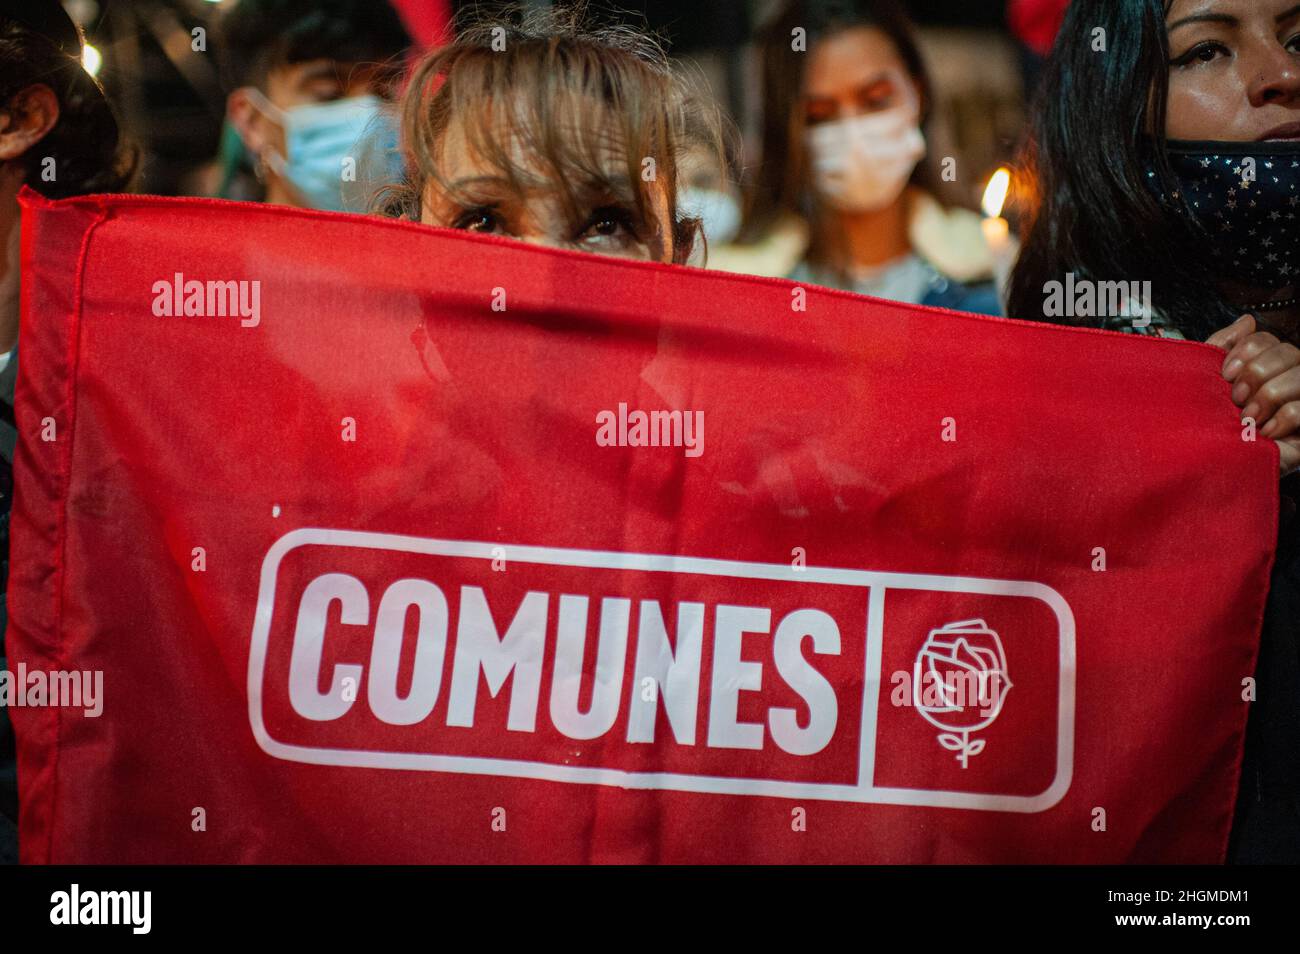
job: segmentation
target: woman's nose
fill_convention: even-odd
[[[1295,54],[1275,42],[1269,44],[1248,67],[1253,78],[1249,83],[1248,92],[1251,105],[1257,107],[1272,104],[1300,101],[1300,63]]]

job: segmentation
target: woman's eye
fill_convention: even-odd
[[[467,210],[455,219],[453,223],[454,228],[468,231],[489,233],[497,230],[500,224],[500,218],[492,209],[484,207]]]
[[[833,102],[819,101],[809,101],[805,107],[805,124],[810,126],[829,121],[835,119],[836,108]]]
[[[1300,34],[1298,34],[1289,39],[1285,45],[1287,49],[1293,52],[1300,52]]]
[[[606,206],[594,210],[580,234],[579,239],[602,237],[634,237],[633,218],[628,210],[615,206]]]
[[[877,111],[885,109],[893,105],[895,97],[895,91],[892,83],[881,82],[872,84],[859,92],[858,100],[861,106],[869,111]]]
[[[1229,51],[1221,44],[1216,42],[1206,42],[1193,47],[1172,62],[1174,66],[1185,66],[1200,63],[1208,63],[1218,58],[1220,54],[1227,55]]]

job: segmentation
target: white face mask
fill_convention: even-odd
[[[806,142],[810,154],[814,183],[819,194],[835,208],[848,212],[872,212],[886,208],[901,195],[912,173],[925,153],[925,140],[916,122],[916,111],[909,106],[815,125],[806,132]]]

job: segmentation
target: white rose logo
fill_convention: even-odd
[[[981,618],[950,623],[930,632],[915,661],[913,672],[913,697],[922,716],[941,731],[936,740],[946,749],[953,752],[965,770],[970,759],[985,749],[985,740],[969,738],[972,734],[988,727],[997,718],[1011,687],[1005,654],[999,637]]]

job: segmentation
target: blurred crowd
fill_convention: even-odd
[[[458,4],[447,0],[71,0],[63,5],[85,32],[84,65],[97,76],[119,121],[121,162],[131,164],[131,191],[198,195],[363,213],[404,215],[437,224],[510,234],[514,224],[485,219],[464,223],[427,191],[429,181],[447,178],[432,154],[438,144],[478,132],[420,114],[419,97],[444,80],[459,89],[478,76],[501,84],[490,95],[514,100],[515,112],[491,129],[483,151],[529,139],[533,121],[566,101],[578,129],[593,131],[581,106],[590,94],[531,51],[540,39],[565,37],[596,72],[626,84],[621,105],[601,122],[624,127],[624,153],[655,160],[668,203],[659,222],[635,195],[631,227],[680,233],[669,261],[814,282],[907,301],[997,314],[1015,239],[989,234],[976,205],[996,166],[1009,160],[1022,126],[1027,89],[1065,9],[1063,0],[1015,0],[982,26],[962,25],[951,4],[915,4],[932,24],[919,32],[902,2],[748,2],[724,0],[705,12],[686,4],[647,3],[636,14],[593,3]],[[577,188],[585,155],[522,155],[491,170],[517,182],[527,165],[544,166],[558,194]],[[926,66],[929,60],[983,62],[983,68],[935,80]],[[612,241],[621,224],[579,247],[629,253]],[[476,49],[505,56],[493,77]],[[496,50],[491,30],[501,23],[511,31]],[[539,84],[522,84],[515,69],[535,72]],[[459,212],[485,206],[455,195]],[[631,253],[648,255],[650,243],[636,241]],[[529,223],[535,239],[548,231],[539,221]]]

